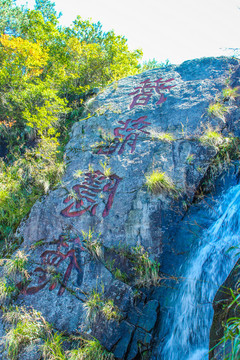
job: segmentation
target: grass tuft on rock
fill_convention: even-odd
[[[82,339],[82,346],[78,349],[70,350],[68,359],[71,360],[114,360],[114,355],[106,350],[100,343],[97,339],[92,340],[88,340]]]
[[[162,172],[158,170],[154,170],[151,175],[146,175],[146,185],[149,191],[155,195],[160,194],[164,192],[171,193],[176,192],[176,188],[171,178],[164,172]]]
[[[135,286],[138,288],[144,287],[148,288],[152,286],[156,286],[155,287],[160,285],[161,278],[160,273],[160,264],[156,261],[150,258],[150,257],[147,251],[141,246],[136,246],[131,249],[135,264],[134,268],[135,272]]]
[[[239,96],[238,89],[239,91],[238,87],[233,88],[227,87],[222,90],[223,99],[224,101],[231,100],[235,100],[235,98]]]
[[[5,320],[13,325],[9,330],[6,336],[5,335],[6,347],[9,358],[13,360],[17,359],[20,351],[29,345],[33,343],[38,343],[41,339],[45,340],[49,336],[51,332],[51,327],[45,320],[40,313],[33,309],[29,309],[28,311],[24,308],[17,308],[10,311],[5,312],[3,316]]]
[[[210,104],[207,110],[208,115],[211,117],[216,117],[220,118],[224,123],[225,121],[224,114],[229,111],[228,110],[226,106],[225,106],[221,103],[217,101],[218,102],[212,103]]]
[[[175,140],[174,136],[170,133],[164,132],[162,132],[150,131],[152,140],[159,140],[165,142],[170,143]]]
[[[90,323],[92,323],[95,321],[98,314],[102,313],[106,319],[107,320],[109,321],[114,320],[120,321],[121,317],[122,317],[120,311],[116,305],[114,303],[112,299],[106,299],[104,295],[104,288],[102,285],[102,289],[103,290],[99,291],[96,289],[94,289],[90,292],[84,305],[84,307],[86,311],[87,318]]]
[[[216,148],[218,148],[224,141],[224,139],[221,133],[219,133],[218,129],[214,130],[212,128],[208,127],[204,133],[199,139],[200,141],[203,145],[212,146]]]

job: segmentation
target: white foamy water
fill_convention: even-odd
[[[240,184],[231,188],[223,198],[220,205],[214,209],[219,217],[205,233],[201,240],[195,255],[192,255],[190,260],[186,267],[186,271],[183,277],[184,279],[181,285],[172,297],[171,302],[172,311],[169,311],[168,316],[165,320],[164,326],[170,330],[165,342],[164,346],[159,349],[159,359],[164,360],[203,360],[208,359],[209,335],[213,314],[212,302],[219,287],[225,280],[237,260],[234,256],[234,252],[226,252],[229,248],[240,244]]]

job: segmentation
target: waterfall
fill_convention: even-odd
[[[221,200],[221,204],[215,207],[215,211],[218,218],[203,235],[200,241],[197,251],[191,255],[191,259],[186,265],[182,283],[176,292],[172,295],[171,304],[173,311],[168,313],[164,327],[170,330],[166,336],[165,343],[159,350],[160,360],[202,360],[208,359],[209,334],[213,315],[212,303],[215,295],[219,287],[225,280],[237,260],[234,255],[234,251],[226,252],[232,246],[240,245],[240,185],[236,185],[228,190]]]

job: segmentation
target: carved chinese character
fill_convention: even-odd
[[[96,215],[96,211],[98,204],[99,206],[97,195],[104,192],[108,194],[108,198],[102,216],[104,217],[108,215],[112,205],[115,193],[119,184],[122,179],[117,176],[118,175],[113,174],[108,177],[98,170],[97,171],[89,172],[85,174],[84,181],[80,184],[73,186],[72,191],[73,189],[74,194],[67,197],[63,202],[66,203],[70,203],[66,208],[61,211],[61,215],[68,217],[77,217],[82,215],[88,211],[91,215]]]
[[[57,245],[57,250],[47,250],[42,253],[40,257],[41,257],[42,267],[37,267],[33,272],[33,274],[38,275],[38,285],[30,287],[24,289],[24,293],[27,295],[35,294],[42,289],[48,284],[50,283],[49,290],[52,291],[57,287],[58,283],[58,278],[54,278],[53,273],[52,275],[48,268],[56,269],[54,271],[59,268],[60,264],[68,260],[69,262],[62,281],[58,292],[58,296],[61,296],[64,292],[71,274],[72,270],[75,269],[78,273],[82,272],[77,260],[74,249],[69,250],[66,254],[60,251],[61,247],[68,248],[69,246],[67,243],[67,241],[75,243],[80,245],[80,249],[84,250],[80,243],[80,239],[78,237],[73,239],[69,239],[66,241],[64,236],[61,235],[58,240]]]
[[[159,78],[158,80],[151,82],[149,78],[139,84],[143,84],[142,85],[134,88],[134,92],[129,93],[129,95],[134,95],[130,108],[131,109],[135,106],[140,105],[144,106],[147,105],[150,99],[154,92],[154,91],[158,94],[160,95],[160,99],[156,103],[157,105],[162,103],[166,101],[166,97],[164,96],[163,91],[166,90],[170,91],[170,89],[177,85],[171,85],[165,86],[165,84],[169,82],[175,80],[172,78],[167,80],[163,80],[163,78]]]
[[[149,132],[143,129],[152,123],[145,121],[148,116],[143,116],[135,120],[129,119],[125,121],[118,121],[122,126],[114,129],[114,133],[115,137],[114,139],[114,143],[109,146],[101,148],[98,152],[98,154],[105,154],[109,155],[113,153],[118,150],[118,154],[121,155],[124,151],[127,144],[131,148],[130,152],[133,153],[136,147],[136,143],[138,138],[141,133],[149,134]]]

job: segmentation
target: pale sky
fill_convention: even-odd
[[[141,48],[144,54],[144,60],[155,58],[159,62],[169,59],[172,64],[177,64],[189,59],[212,56],[231,55],[223,48],[236,48],[240,47],[240,0],[55,0],[56,10],[63,14],[59,20],[62,25],[70,25],[73,20],[79,15],[84,19],[91,18],[94,23],[100,21],[105,31],[113,29],[116,34],[125,36],[128,40],[128,44],[131,50]],[[35,0],[28,0],[28,6],[32,8]],[[25,4],[27,0],[17,0],[17,4]]]

